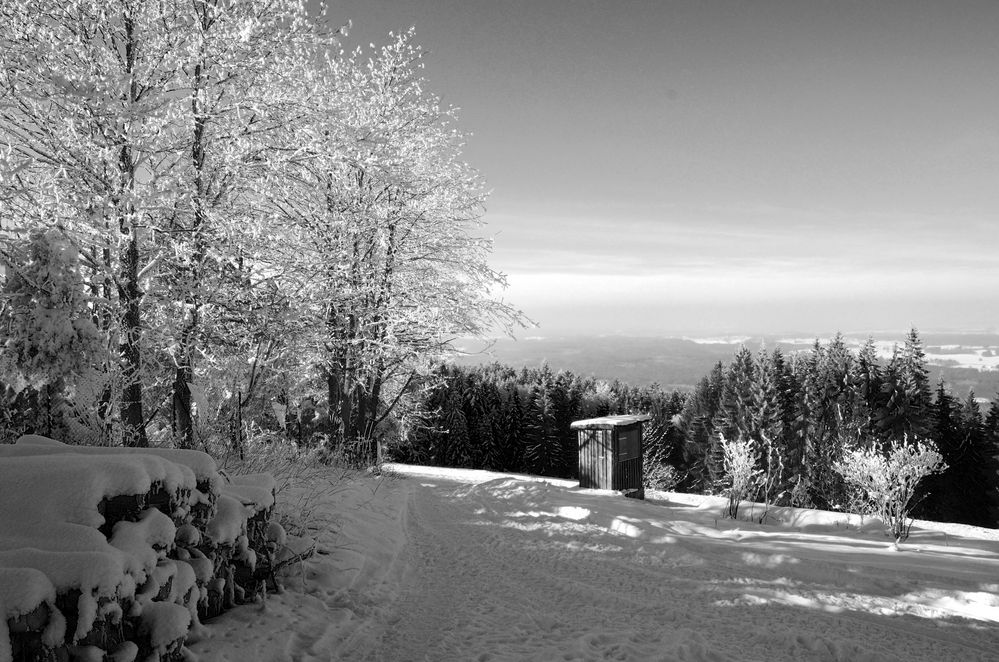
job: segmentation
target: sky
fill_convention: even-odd
[[[904,330],[999,330],[999,2],[852,0],[723,1],[625,0],[351,0],[330,3],[332,19],[352,20],[348,44],[386,41],[388,31],[415,27],[416,41],[430,51],[426,73],[432,90],[460,110],[461,128],[471,133],[464,155],[491,187],[484,232],[495,239],[492,265],[507,275],[509,286],[501,295],[539,324],[529,335],[608,334],[646,335]]]

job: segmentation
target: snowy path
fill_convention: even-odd
[[[783,555],[773,553],[774,541],[766,537],[759,544],[722,537],[712,538],[687,526],[670,526],[668,534],[634,516],[657,506],[623,501],[619,504],[632,513],[603,522],[592,514],[614,508],[605,495],[572,494],[572,504],[558,504],[561,489],[538,483],[508,481],[470,488],[456,487],[420,488],[411,495],[406,523],[411,552],[402,595],[384,640],[365,660],[530,660],[674,659],[678,660],[817,659],[996,659],[999,630],[993,626],[980,633],[905,617],[878,616],[866,610],[869,605],[890,613],[910,611],[900,600],[910,586],[887,569],[856,564],[854,551],[787,547]],[[801,569],[801,556],[819,557]],[[850,612],[851,602],[866,608],[859,614]],[[822,605],[843,608],[839,613],[824,611]]]
[[[311,566],[304,593],[290,591],[268,606],[270,631],[281,645],[257,647],[258,657],[223,654],[216,638],[197,650],[204,660],[294,660],[443,661],[456,660],[999,660],[999,543],[987,534],[976,538],[935,531],[917,531],[904,552],[892,552],[878,531],[849,529],[807,511],[796,511],[796,526],[767,526],[716,519],[716,501],[672,494],[670,502],[651,503],[515,477],[479,476],[473,485],[460,473],[400,468],[425,474],[390,480],[372,499],[352,501],[337,550]]]

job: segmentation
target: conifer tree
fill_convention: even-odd
[[[876,415],[884,407],[883,392],[883,373],[873,339],[869,337],[861,347],[857,355],[852,376],[852,382],[859,393],[860,400],[866,405],[862,413],[867,418],[865,429],[868,435],[873,436],[876,432]]]
[[[960,414],[960,422],[965,442],[969,449],[969,458],[973,475],[972,488],[981,495],[974,499],[967,506],[971,512],[971,516],[963,520],[983,526],[995,528],[999,526],[999,459],[994,452],[988,436],[980,405],[972,390],[963,403]]]
[[[724,380],[723,363],[717,362],[709,375],[701,379],[691,396],[687,400],[680,418],[680,423],[683,433],[683,458],[688,468],[688,472],[681,483],[682,488],[697,491],[707,490],[710,485],[712,472],[709,467],[712,462],[716,463],[715,472],[723,471],[721,464],[723,457],[712,458],[712,422],[718,410]]]
[[[558,448],[556,452],[560,457],[559,464],[566,477],[574,477],[578,472],[578,455],[576,435],[570,428],[571,423],[576,420],[579,408],[580,397],[578,385],[573,375],[566,371],[560,371],[552,381],[549,393],[552,404],[552,415],[557,437]]]
[[[981,409],[973,392],[960,404],[946,391],[942,380],[937,389],[936,399],[932,406],[932,434],[941,438],[940,451],[948,465],[948,470],[927,482],[926,501],[920,511],[925,518],[990,527],[999,526],[999,463],[991,451],[981,413]]]
[[[753,431],[750,427],[751,412],[754,404],[753,399],[756,366],[751,351],[743,345],[736,353],[731,363],[725,372],[725,377],[720,399],[718,411],[713,422],[715,437],[723,436],[727,439],[734,440],[751,437]]]
[[[922,483],[918,492],[915,510],[921,517],[941,521],[956,521],[959,504],[964,488],[960,483],[966,479],[964,457],[966,452],[959,426],[959,406],[941,378],[937,385],[934,399],[930,412],[930,427],[928,433],[947,465],[947,469],[941,473],[929,476]]]
[[[34,400],[34,431],[49,436],[63,436],[68,395],[70,403],[77,389],[90,386],[106,353],[108,339],[93,322],[81,274],[79,255],[57,228],[33,229],[23,241],[10,244],[6,256],[10,270],[2,291],[6,303],[0,309],[0,369],[8,386]]]
[[[990,455],[999,457],[999,392],[993,397],[988,414],[984,417],[983,435],[990,450]]]
[[[524,430],[525,442],[525,459],[526,469],[531,473],[547,476],[561,476],[564,469],[564,458],[554,414],[554,407],[550,393],[543,383],[533,387],[526,409]],[[542,380],[546,375],[542,374]]]
[[[515,382],[507,383],[504,399],[502,417],[500,423],[499,448],[501,456],[500,464],[507,471],[521,472],[525,471],[524,462],[524,434],[523,430],[524,420],[523,406],[520,391]]]
[[[917,438],[926,436],[930,426],[929,417],[931,398],[928,373],[925,363],[925,355],[917,330],[911,329],[902,348],[896,347],[886,369],[882,389],[884,405],[880,412],[877,427],[880,433],[887,439]]]
[[[438,461],[445,466],[458,467],[469,467],[471,460],[470,443],[466,417],[463,410],[461,394],[459,388],[450,391],[444,403],[442,414],[442,420],[443,434],[441,440],[441,451],[438,455]]]
[[[803,465],[807,495],[812,504],[824,508],[842,507],[845,496],[843,480],[833,467],[842,456],[843,450],[848,441],[855,439],[855,431],[849,428],[847,423],[855,406],[849,379],[853,359],[840,334],[835,337],[825,348],[816,341],[811,356],[805,365],[803,410],[805,419],[805,443]]]

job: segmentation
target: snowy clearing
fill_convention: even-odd
[[[318,554],[286,574],[286,592],[270,596],[264,605],[238,608],[209,624],[212,637],[190,645],[202,662],[370,660],[768,660],[996,660],[999,654],[999,532],[971,527],[918,522],[909,541],[894,552],[877,523],[837,513],[780,508],[767,525],[721,519],[724,501],[715,497],[653,492],[645,503],[603,491],[579,489],[574,482],[476,471],[388,465],[385,476],[354,476],[324,498]]]

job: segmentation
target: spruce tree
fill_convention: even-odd
[[[844,505],[845,489],[841,476],[832,468],[841,458],[845,445],[856,438],[845,422],[855,408],[849,377],[854,359],[846,347],[842,335],[838,334],[827,347],[822,347],[817,340],[810,358],[805,364],[804,393],[805,443],[803,465],[807,497],[814,506],[831,509]]]
[[[921,484],[916,496],[917,500],[914,510],[920,517],[940,521],[957,521],[957,514],[960,510],[960,503],[963,498],[963,490],[959,482],[965,479],[966,468],[963,459],[965,452],[959,432],[959,410],[958,405],[941,379],[936,386],[935,397],[930,412],[930,426],[928,435],[936,445],[939,452],[947,465],[947,469],[941,473],[928,476]]]
[[[680,487],[692,491],[703,491],[709,488],[711,472],[709,468],[712,443],[712,422],[718,410],[724,378],[724,368],[722,362],[717,362],[708,377],[702,378],[685,404],[680,420],[683,436],[683,459],[689,470]]]
[[[999,456],[999,392],[993,398],[988,415],[985,418],[983,430],[983,434],[991,456]]]
[[[441,447],[436,459],[445,466],[458,467],[469,467],[471,462],[470,441],[466,418],[463,410],[461,392],[457,389],[453,389],[443,404],[442,419],[443,434],[440,440]]]
[[[543,385],[539,384],[532,389],[525,413],[525,462],[527,471],[533,474],[558,477],[563,475],[564,464],[559,437],[555,422],[554,409],[550,393]]]
[[[999,460],[993,452],[993,448],[988,437],[980,406],[974,392],[970,391],[960,410],[960,430],[965,448],[970,482],[966,487],[968,499],[964,506],[962,516],[959,521],[987,527],[999,527]]]
[[[857,355],[852,376],[852,381],[859,395],[866,407],[864,412],[867,419],[865,427],[868,436],[873,437],[877,434],[875,422],[878,411],[884,407],[883,392],[883,371],[877,356],[876,347],[872,338],[868,338],[861,347]]]
[[[930,429],[930,410],[932,401],[927,368],[921,340],[916,329],[911,329],[902,348],[896,347],[886,369],[882,390],[884,405],[878,416],[877,428],[884,438],[893,440],[914,439],[926,436]]]
[[[522,472],[526,470],[524,463],[524,412],[519,389],[515,381],[507,382],[502,408],[502,414],[500,426],[499,444],[501,456],[500,464],[505,471]]]
[[[736,353],[731,364],[726,369],[717,411],[712,421],[712,432],[709,451],[706,458],[708,478],[712,489],[719,489],[725,479],[723,440],[732,442],[751,439],[750,415],[753,405],[753,389],[755,370],[753,354],[743,345]]]

